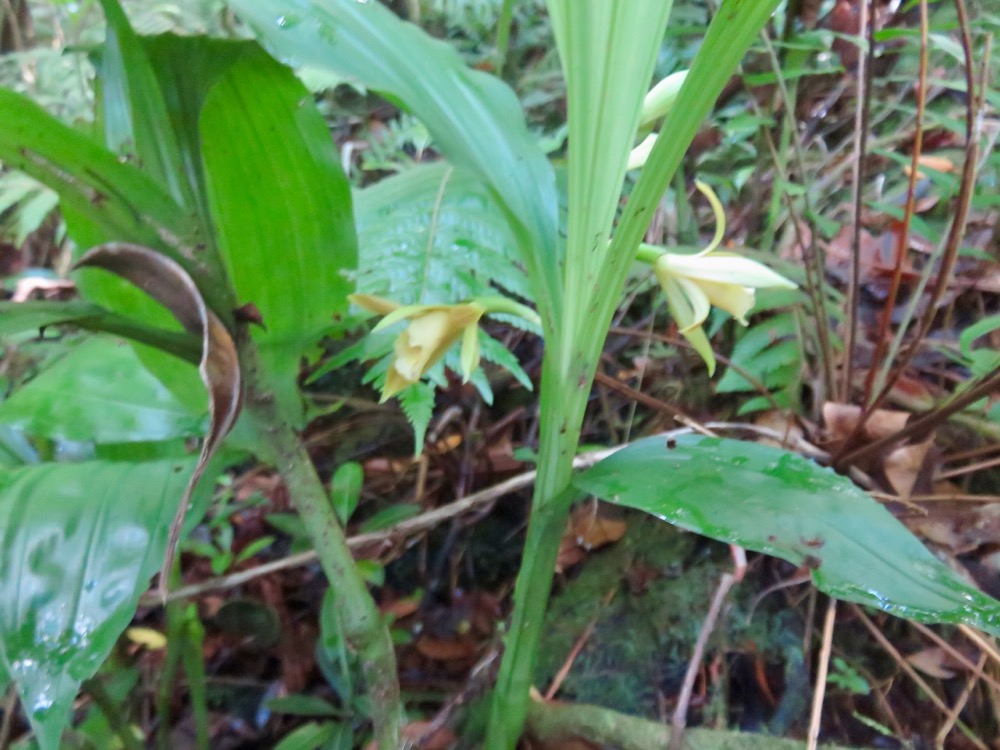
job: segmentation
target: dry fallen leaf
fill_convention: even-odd
[[[195,283],[183,268],[167,256],[145,247],[128,243],[115,242],[98,246],[87,252],[76,265],[77,268],[99,268],[125,279],[165,306],[177,319],[188,333],[198,336],[202,342],[202,355],[198,370],[209,394],[210,429],[204,440],[198,462],[179,504],[179,508],[171,525],[166,555],[160,574],[158,585],[160,595],[165,595],[169,570],[172,565],[185,515],[193,491],[216,449],[235,422],[242,404],[242,384],[237,349],[229,332],[218,317],[206,305]]]
[[[908,499],[912,493],[918,480],[930,481],[930,473],[927,458],[933,443],[933,437],[921,443],[910,445],[902,446],[891,451],[884,459],[883,469],[887,479],[898,495],[904,499]]]
[[[906,660],[914,667],[925,674],[938,679],[950,679],[956,676],[955,667],[961,665],[942,648],[936,646],[926,648],[906,656]]]
[[[831,402],[823,404],[824,423],[832,441],[839,442],[847,439],[857,427],[862,411],[860,406]],[[895,434],[905,426],[910,415],[906,412],[882,409],[876,409],[867,420],[859,437],[862,442],[871,442]]]
[[[578,563],[590,552],[617,541],[623,537],[627,529],[627,521],[623,518],[610,516],[604,505],[595,501],[579,504],[572,509],[565,533],[562,538],[555,568],[560,572]]]

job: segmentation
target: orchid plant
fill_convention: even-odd
[[[83,305],[5,310],[24,329],[73,322],[149,344],[132,356],[132,369],[160,379],[139,384],[177,412],[161,385],[183,383],[201,363],[214,423],[200,461],[169,456],[152,462],[27,465],[7,472],[0,514],[13,567],[0,584],[0,684],[15,678],[44,750],[57,747],[78,687],[112,650],[167,546],[167,527],[242,405],[248,445],[279,470],[310,535],[327,577],[343,642],[356,655],[368,690],[377,747],[400,748],[401,699],[391,638],[346,543],[342,524],[302,442],[305,409],[299,385],[301,357],[310,355],[357,280],[356,306],[382,317],[375,331],[398,333],[386,357],[382,400],[428,390],[444,364],[481,386],[479,358],[502,357],[479,326],[488,315],[519,319],[544,336],[536,477],[521,569],[490,710],[486,748],[511,750],[522,734],[557,553],[572,502],[585,492],[667,518],[714,512],[718,526],[702,531],[803,565],[802,540],[832,529],[816,584],[833,595],[915,617],[969,623],[1000,634],[1000,605],[961,583],[883,508],[842,478],[797,456],[744,448],[743,474],[762,495],[734,505],[707,486],[695,514],[670,484],[661,440],[631,445],[582,475],[573,472],[585,410],[606,334],[636,262],[651,266],[678,328],[713,371],[716,361],[703,326],[713,305],[746,325],[759,288],[794,286],[765,265],[721,248],[726,233],[722,205],[710,189],[696,182],[715,213],[715,236],[705,249],[690,255],[644,243],[649,222],[704,118],[779,0],[722,0],[691,67],[649,87],[672,5],[668,0],[546,0],[568,90],[568,219],[565,239],[560,232],[555,171],[524,120],[520,102],[499,78],[468,67],[454,49],[399,19],[380,3],[329,0],[228,0],[278,58],[333,71],[401,103],[426,126],[446,164],[422,165],[351,195],[321,114],[301,82],[255,43],[135,35],[116,0],[101,0],[111,28],[100,71],[106,147],[56,121],[26,99],[0,88],[0,157],[59,191],[81,249],[98,244],[81,265],[122,276],[168,305],[162,309],[114,279],[85,276]],[[436,260],[457,278],[455,295],[414,293],[412,275],[398,272],[396,290],[362,286],[364,268],[353,274],[356,255],[406,254],[403,246],[354,239],[373,212],[397,221],[396,196],[430,195],[435,228],[448,186],[457,183],[504,229],[493,253]],[[699,483],[698,465],[731,457],[733,448],[716,443],[673,446],[671,465],[683,454]],[[107,444],[161,439],[126,425]],[[192,426],[179,425],[170,450],[185,451]],[[81,348],[91,367],[107,367],[110,355]],[[61,513],[65,528],[59,545],[51,544],[53,518]],[[622,208],[628,171],[639,170]],[[168,325],[171,312],[187,331],[182,335]],[[514,356],[505,350],[507,370],[519,373]],[[271,138],[283,149],[258,149]],[[110,589],[86,583],[107,578]]]
[[[525,721],[537,647],[560,540],[571,502],[577,495],[570,481],[585,409],[600,352],[629,271],[637,259],[653,265],[676,321],[712,370],[715,362],[701,326],[712,303],[744,321],[753,303],[753,288],[792,284],[754,261],[716,251],[725,232],[719,204],[711,195],[717,222],[716,238],[700,255],[687,258],[641,244],[654,207],[663,195],[690,142],[728,77],[778,2],[724,1],[690,70],[648,88],[672,3],[659,0],[610,1],[548,0],[548,8],[566,77],[569,114],[569,224],[565,247],[556,237],[552,171],[519,154],[512,165],[503,163],[504,138],[491,143],[455,138],[446,125],[439,131],[443,153],[466,164],[490,184],[522,232],[522,260],[531,280],[545,344],[541,388],[538,470],[527,537],[503,659],[494,692],[486,744],[491,750],[511,750],[517,741]],[[394,303],[355,298],[360,305],[385,316],[381,326],[409,318],[411,325],[396,341],[391,377],[387,377],[383,399],[413,381],[462,337],[464,377],[475,360],[470,331],[484,314],[481,307],[395,307]],[[408,102],[426,122],[445,124],[436,103],[418,97]],[[340,64],[364,81],[373,74],[359,36],[356,60]],[[621,217],[615,221],[626,171],[643,167]],[[400,74],[393,70],[371,84],[399,93]],[[325,9],[332,23],[363,12]],[[422,92],[435,81],[414,81],[412,92]],[[523,203],[532,190],[540,197],[534,205]],[[644,132],[662,119],[657,135]],[[295,35],[274,37],[289,45]]]

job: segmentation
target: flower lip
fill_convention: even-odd
[[[640,246],[639,258],[654,265],[654,271],[667,299],[670,311],[680,331],[691,343],[708,365],[710,374],[714,372],[715,358],[702,326],[713,306],[726,311],[744,325],[748,323],[747,316],[755,304],[755,289],[760,288],[796,288],[797,285],[761,263],[733,253],[717,251],[724,235],[725,217],[721,203],[710,187],[699,181],[695,185],[708,199],[716,218],[716,231],[712,242],[701,252],[691,255],[671,253],[649,245]]]
[[[479,362],[478,322],[487,311],[485,307],[475,302],[468,302],[451,305],[403,305],[372,295],[353,294],[348,298],[360,307],[385,316],[372,330],[380,330],[402,321],[409,321],[409,325],[396,338],[381,398],[382,403],[407,387],[416,383],[438,362],[458,339],[462,337],[462,373],[464,381],[468,381]]]

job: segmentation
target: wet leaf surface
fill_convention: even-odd
[[[993,633],[1000,633],[1000,603],[973,588],[931,554],[894,516],[845,478],[798,455],[758,444],[698,436],[683,436],[667,447],[661,437],[639,440],[575,478],[576,486],[605,500],[649,512],[676,525],[716,539],[773,555],[810,569],[814,584],[831,596],[875,607],[899,616],[927,622],[963,622]]]
[[[54,750],[81,682],[94,674],[134,615],[138,598],[159,566],[167,543],[167,528],[194,464],[191,459],[142,463],[91,462],[78,464],[45,464],[0,471],[0,668],[17,681],[23,702],[43,750]]]

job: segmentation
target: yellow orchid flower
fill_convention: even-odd
[[[722,204],[710,187],[696,180],[696,187],[709,199],[717,222],[715,237],[706,249],[694,255],[682,255],[663,251],[650,245],[640,246],[640,259],[653,263],[655,273],[666,296],[670,311],[680,330],[706,362],[710,374],[714,374],[715,358],[702,326],[713,305],[728,312],[742,324],[747,325],[746,316],[755,304],[755,290],[759,288],[797,288],[794,283],[760,263],[733,253],[717,251],[725,232],[725,218]]]
[[[478,322],[488,309],[474,301],[451,305],[403,305],[372,295],[355,294],[348,297],[354,304],[384,317],[373,330],[380,330],[403,320],[409,320],[410,324],[395,341],[394,354],[390,363],[380,401],[384,402],[407,387],[418,382],[431,367],[438,362],[458,339],[462,337],[461,364],[463,381],[467,383],[480,361]]]

